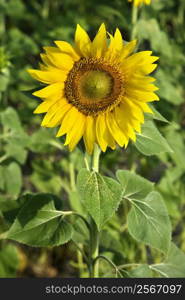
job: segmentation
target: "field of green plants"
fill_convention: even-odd
[[[153,54],[160,57],[158,67],[154,73],[160,101],[151,104],[156,111],[152,120],[143,125],[142,138],[138,137],[136,143],[130,142],[126,149],[108,150],[100,156],[100,170],[102,175],[114,178],[117,170],[125,171],[118,176],[120,182],[125,178],[130,179],[130,186],[125,187],[128,191],[128,201],[122,201],[114,215],[109,218],[101,229],[99,249],[103,259],[99,259],[100,277],[185,277],[185,103],[184,98],[185,74],[184,70],[185,58],[185,0],[152,0],[150,5],[143,5],[138,8],[138,20],[133,25],[133,3],[123,0],[0,0],[0,277],[88,277],[88,263],[86,259],[88,243],[88,231],[82,219],[70,215],[70,222],[73,227],[73,236],[69,225],[64,224],[63,236],[59,242],[39,243],[39,234],[47,236],[51,230],[50,223],[40,230],[32,228],[18,237],[13,231],[13,224],[21,222],[28,213],[30,218],[34,217],[33,207],[29,207],[30,199],[41,201],[52,197],[56,211],[78,211],[82,216],[86,215],[79,193],[78,184],[82,191],[81,174],[77,184],[77,174],[84,165],[84,147],[80,144],[72,153],[64,146],[62,138],[56,138],[56,128],[40,128],[42,116],[32,114],[40,101],[29,92],[38,87],[38,83],[26,71],[31,68],[38,68],[42,46],[52,46],[54,40],[62,40],[73,43],[76,24],[80,24],[93,39],[101,23],[105,22],[108,32],[113,33],[118,26],[125,41],[131,40],[131,35],[137,38],[139,42],[137,51],[152,50]],[[148,211],[146,206],[143,216],[135,214],[131,207],[132,197],[135,192],[134,201],[140,201],[147,196],[154,183],[156,195],[160,195],[160,201],[153,199],[157,213],[155,228],[150,228]],[[168,236],[172,232],[172,245],[168,247],[161,242],[160,235]],[[148,229],[144,239],[139,229],[143,224]],[[159,233],[154,232],[159,225]],[[28,239],[32,235],[32,242]],[[26,200],[28,204],[25,211]]]

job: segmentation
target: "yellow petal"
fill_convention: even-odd
[[[112,61],[113,62],[119,59],[120,53],[123,47],[123,42],[121,34],[119,30],[120,29],[116,29],[116,31],[114,35],[114,38],[109,32],[108,34],[110,38],[110,41],[109,46],[105,54],[105,58]]]
[[[64,99],[63,103],[61,103],[58,109],[55,114],[54,114],[50,120],[47,125],[47,127],[55,127],[61,124],[62,120],[67,112],[71,109],[72,106]]]
[[[155,56],[151,56],[152,52],[153,51],[141,51],[130,56],[123,60],[122,64],[121,64],[123,71],[127,73],[127,75],[130,73],[132,77],[134,71],[135,72],[141,72],[147,74],[148,74],[154,70],[156,66],[151,64],[159,58]]]
[[[51,84],[57,82],[64,82],[66,80],[67,74],[67,73],[58,69],[54,69],[54,68],[50,70],[52,71],[44,71],[32,69],[28,70],[31,76],[37,80],[47,84]]]
[[[137,70],[136,68],[136,72],[140,73],[144,75],[148,75],[149,74],[155,70],[157,66],[157,64],[147,64],[145,65],[139,66],[139,67]]]
[[[46,66],[42,65],[41,69],[44,70],[45,68],[45,70],[49,67],[47,66],[52,67],[54,67],[49,59],[46,54],[42,53],[41,52],[40,56],[42,60],[45,65]]]
[[[148,92],[137,90],[131,89],[133,88],[126,87],[126,94],[127,98],[129,98],[134,99],[138,101],[145,102],[158,101],[159,99],[159,98],[156,94],[152,92]]]
[[[56,99],[57,98],[60,98],[64,93],[64,83],[62,82],[58,83],[56,83],[49,85],[48,86],[37,91],[33,93],[34,96],[42,98],[46,98],[50,97],[54,95]]]
[[[74,61],[78,61],[80,58],[80,57],[74,49],[70,44],[64,41],[55,41],[55,43],[61,51],[63,53],[65,53],[71,56],[74,60]]]
[[[139,132],[141,131],[141,123],[136,117],[133,111],[130,107],[130,106],[123,102],[121,103],[120,104],[120,110],[122,111],[122,115],[124,122],[124,124],[128,124],[129,125],[128,127],[130,126],[135,130]]]
[[[57,111],[60,106],[60,101],[58,101],[52,105],[49,109],[44,118],[41,124],[41,126],[46,127],[47,127],[48,124],[51,119]]]
[[[125,135],[118,125],[115,118],[115,111],[111,111],[113,112],[108,112],[106,115],[106,122],[110,132],[113,137],[119,146],[120,144],[121,148],[127,141],[127,139]]]
[[[140,123],[144,123],[144,117],[143,112],[140,108],[140,107],[135,104],[134,102],[129,99],[125,97],[124,99],[123,106],[126,106],[127,104],[127,109],[128,107],[131,113],[132,111],[132,116],[136,119],[140,121]]]
[[[125,144],[125,148],[127,145],[130,137],[135,143],[136,139],[136,135],[134,131],[134,129],[127,118],[125,116],[124,110],[123,106],[120,105],[115,108],[115,117],[118,124],[121,129],[124,133],[127,138],[127,142]]]
[[[48,52],[47,55],[48,58],[55,67],[58,68],[66,70],[70,70],[73,67],[74,61],[70,56],[66,54],[62,54],[61,52],[54,53]]]
[[[85,30],[81,28],[82,27],[78,24],[76,29],[75,36],[75,43],[77,52],[82,56],[87,57],[89,56],[90,52],[90,50],[91,42],[89,37]]]
[[[114,35],[114,47],[115,47],[117,51],[121,51],[123,47],[123,42],[121,33],[119,29],[117,27]]]
[[[134,78],[129,80],[128,79],[127,87],[131,89],[144,91],[149,92],[153,92],[158,90],[158,87],[157,87],[153,84],[148,83],[147,80],[147,76],[146,78],[145,76],[146,80],[145,79],[137,80],[139,79],[134,80]]]
[[[96,135],[98,143],[103,152],[105,152],[108,145],[110,148],[115,149],[116,146],[113,138],[110,133],[108,128],[106,124],[105,115],[106,114],[100,114],[96,119]]]
[[[75,123],[70,131],[68,132],[66,136],[66,140],[64,145],[69,145],[69,150],[72,151],[75,147],[82,137],[84,133],[85,127],[86,116],[79,112],[78,111],[78,116],[75,120]]]
[[[51,99],[47,99],[49,100],[44,101],[39,105],[38,106],[34,111],[35,114],[38,114],[47,112],[52,105],[57,102],[57,99],[53,98]]]
[[[107,46],[106,29],[104,23],[100,26],[100,27],[97,34],[96,35],[92,43],[91,50],[91,55],[98,58],[102,57],[106,50],[107,50]]]
[[[134,50],[136,46],[137,40],[132,40],[134,41],[129,42],[125,45],[124,46],[120,54],[120,60],[122,60],[131,54]]]
[[[60,53],[60,51],[57,47],[53,47],[49,46],[50,47],[47,46],[42,48],[44,49],[46,53]]]
[[[74,106],[71,106],[71,108],[65,116],[62,122],[62,124],[57,134],[57,137],[61,136],[65,134],[70,131],[70,130],[73,126],[78,118],[78,117],[80,113]]]
[[[142,102],[138,101],[135,101],[136,105],[138,105],[142,110],[144,112],[153,114],[153,111],[152,110],[147,103]]]
[[[90,116],[87,116],[86,119],[86,124],[84,134],[84,140],[85,146],[87,150],[88,153],[91,154],[92,154],[93,148],[94,148],[94,144],[96,139],[95,128],[96,130],[95,126],[95,122],[94,117]]]

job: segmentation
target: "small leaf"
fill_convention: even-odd
[[[167,210],[163,202],[161,195],[157,192],[151,192],[145,199],[141,200],[132,200],[132,208],[129,213],[127,218],[128,226],[128,230],[131,235],[137,240],[166,253],[169,249],[171,237],[171,226]]]
[[[158,112],[152,104],[149,105],[153,112],[153,114],[147,114],[148,118],[151,118],[149,119],[153,118],[153,119],[167,123],[169,123],[169,121]]]
[[[144,264],[145,265],[142,265],[134,269],[129,272],[129,276],[132,278],[151,278],[153,277],[152,272],[148,265]]]
[[[152,269],[157,272],[163,277],[172,278],[184,278],[185,276],[185,254],[178,248],[177,248],[175,244],[171,243],[171,246],[169,250],[167,257],[163,263],[159,264],[152,265],[151,268]]]
[[[8,278],[10,277],[14,277],[16,276],[16,272],[18,268],[19,262],[18,252],[16,246],[12,245],[8,244],[10,245],[6,245],[1,249],[0,250],[0,277]]]
[[[21,123],[18,115],[16,111],[12,107],[8,107],[6,110],[0,113],[2,123],[5,129],[8,130],[6,129],[22,130]]]
[[[90,172],[84,169],[79,172],[77,183],[80,193],[82,201],[86,209],[91,216],[94,220],[99,230],[103,227],[103,226],[112,216],[116,209],[117,209],[121,199],[121,188],[118,182],[110,178],[102,176],[95,172]]]
[[[23,164],[25,161],[27,156],[27,152],[24,148],[19,145],[17,145],[13,143],[8,143],[5,147],[6,155],[9,157],[11,157],[15,159],[21,164]]]
[[[158,154],[164,152],[173,152],[173,151],[165,139],[160,133],[156,127],[153,122],[148,120],[143,124],[141,133],[136,135],[138,136],[137,137],[135,145],[138,150],[145,155],[153,155]]]
[[[42,247],[53,246],[57,246],[63,244],[67,242],[71,239],[72,235],[72,226],[64,220],[62,216],[62,212],[55,209],[53,196],[49,194],[38,194],[36,195],[27,195],[27,200],[24,204],[17,216],[7,235],[7,238],[18,241],[18,242],[32,246]]]
[[[129,200],[143,200],[148,194],[150,192],[153,190],[153,183],[152,183],[144,178],[129,171],[125,170],[118,170],[116,174],[116,175],[118,179],[121,184],[122,188],[122,197],[123,197]]]
[[[15,197],[20,193],[22,185],[22,175],[21,170],[18,164],[14,162],[12,162],[6,167],[5,168],[4,172],[5,188],[7,193],[13,197]]]

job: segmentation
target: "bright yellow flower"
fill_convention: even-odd
[[[122,147],[126,147],[130,139],[136,140],[136,131],[140,132],[141,125],[144,121],[144,117],[143,112],[152,112],[147,103],[155,100],[159,100],[158,96],[154,93],[156,86],[152,83],[155,79],[147,75],[156,68],[156,64],[152,64],[159,58],[151,55],[152,51],[143,51],[138,53],[132,54],[136,44],[136,39],[128,43],[123,41],[120,31],[117,28],[114,36],[108,34],[110,41],[107,45],[107,35],[105,25],[102,24],[92,42],[86,32],[78,25],[75,34],[75,45],[73,46],[64,41],[55,41],[56,47],[44,47],[45,53],[41,54],[41,58],[43,62],[40,66],[40,70],[29,70],[29,72],[36,80],[48,85],[32,94],[40,98],[44,101],[35,109],[34,113],[46,113],[42,122],[41,126],[48,127],[53,127],[60,126],[57,135],[59,137],[66,134],[65,145],[69,146],[70,151],[74,149],[78,142],[83,138],[87,150],[91,155],[95,142],[101,147],[102,151],[106,151],[107,146],[115,150],[116,144]]]
[[[134,5],[137,6],[138,6],[144,3],[145,4],[149,5],[151,2],[151,0],[127,0],[130,2],[134,1]]]

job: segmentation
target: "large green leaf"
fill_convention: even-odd
[[[136,200],[136,199],[132,201],[132,207],[128,215],[128,229],[130,234],[137,240],[166,253],[169,249],[171,237],[171,226],[167,210],[163,202],[161,195],[157,192],[152,192],[147,195],[147,197],[142,200]]]
[[[168,254],[167,257],[163,263],[155,264],[150,266],[153,270],[160,274],[160,276],[164,277],[173,278],[184,278],[185,276],[185,254],[172,243]]]
[[[24,204],[22,208],[16,218],[7,235],[7,238],[32,246],[44,247],[45,246],[55,246],[63,244],[67,242],[71,239],[72,235],[72,226],[64,220],[62,216],[62,212],[55,209],[54,200],[51,194],[38,194],[36,195],[27,195],[27,200]]]
[[[138,133],[135,145],[138,150],[142,153],[146,155],[153,155],[158,154],[164,152],[173,152],[173,151],[167,142],[164,138],[160,133],[152,121],[149,120],[145,122],[142,127],[141,133]]]
[[[171,235],[171,227],[168,215],[167,210],[159,193],[153,191],[153,184],[149,181],[145,179],[140,176],[125,170],[117,170],[117,177],[120,182],[122,186],[122,197],[130,202],[132,206],[132,208],[128,215],[128,228],[129,232],[135,239],[143,242],[151,246],[159,249],[165,252],[167,251],[169,246]]]
[[[94,220],[97,225],[98,229],[101,229],[106,222],[111,218],[116,209],[117,209],[121,199],[121,187],[118,182],[110,178],[101,175],[95,172],[90,172],[83,168],[79,173],[77,180],[77,184],[79,189],[82,201],[87,211],[91,216]]]

